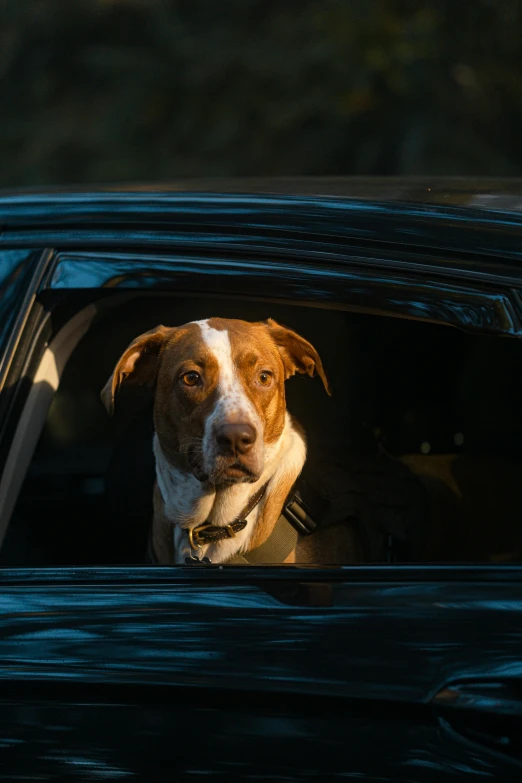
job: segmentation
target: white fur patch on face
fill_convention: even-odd
[[[248,423],[256,429],[257,437],[254,448],[257,461],[262,467],[264,454],[263,433],[263,424],[254,406],[246,394],[239,377],[238,372],[233,360],[228,330],[217,330],[209,326],[207,320],[195,322],[200,326],[203,340],[206,346],[216,359],[219,367],[218,398],[215,407],[205,423],[203,442],[204,466],[206,472],[211,473],[216,453],[216,446],[214,438],[214,431],[217,426],[232,422]]]

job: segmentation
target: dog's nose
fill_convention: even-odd
[[[231,456],[244,455],[251,449],[255,442],[257,436],[256,431],[250,424],[227,424],[219,427],[216,433],[216,440],[222,454]]]

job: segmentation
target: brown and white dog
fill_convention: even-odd
[[[246,527],[232,537],[204,545],[199,554],[210,558],[213,563],[223,563],[262,544],[270,535],[279,517],[285,500],[306,460],[306,444],[302,430],[296,426],[286,409],[285,381],[296,373],[319,376],[329,394],[328,382],[319,355],[312,345],[296,333],[272,320],[254,323],[238,320],[211,318],[172,328],[160,326],[136,338],[120,358],[101,395],[107,410],[112,413],[116,394],[122,383],[137,383],[155,388],[154,408],[156,477],[152,545],[155,558],[160,564],[183,563],[192,551],[188,534],[190,530],[207,522],[216,526],[226,526],[240,515],[256,492],[267,485],[262,499],[248,515]],[[299,554],[299,544],[284,562],[311,562],[324,555],[332,562],[332,540],[322,553],[306,544]]]

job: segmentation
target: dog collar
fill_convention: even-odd
[[[190,545],[192,550],[196,550],[206,544],[214,543],[227,538],[232,538],[246,527],[247,523],[247,518],[250,514],[260,502],[265,494],[268,485],[267,481],[251,498],[240,514],[231,523],[221,526],[214,525],[210,523],[206,522],[187,530]]]

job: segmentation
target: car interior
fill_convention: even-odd
[[[302,334],[318,349],[334,394],[329,399],[319,380],[296,376],[287,382],[287,407],[307,431],[309,460],[342,461],[349,469],[384,460],[399,483],[407,475],[422,491],[428,510],[421,549],[404,559],[417,562],[515,562],[522,557],[522,481],[522,415],[518,392],[522,384],[522,353],[517,339],[472,333],[440,324],[293,304],[229,298],[134,292],[89,293],[72,291],[43,303],[51,314],[52,335],[39,354],[37,365],[30,368],[32,383],[17,430],[6,474],[9,482],[1,511],[5,536],[0,552],[1,565],[19,566],[143,564],[152,509],[152,490],[154,482],[152,400],[149,391],[136,387],[122,388],[111,419],[100,401],[100,392],[122,351],[138,335],[161,323],[170,327],[210,316],[259,320],[270,317]],[[393,500],[387,511],[393,516]]]

